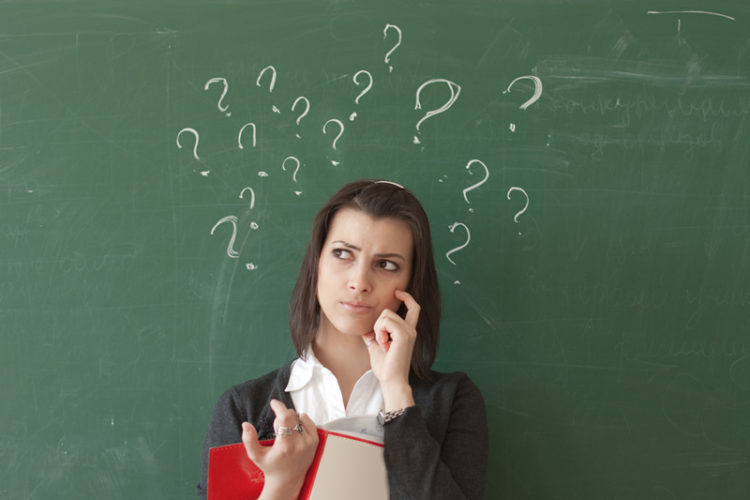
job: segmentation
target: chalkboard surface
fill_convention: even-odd
[[[709,1],[701,11],[679,2],[293,1],[104,3],[3,1],[0,11],[0,371],[4,380],[0,405],[0,498],[191,498],[199,475],[199,452],[212,406],[224,388],[275,368],[294,355],[287,328],[287,304],[314,212],[342,183],[361,178],[385,178],[408,186],[422,199],[431,217],[445,307],[441,346],[435,369],[468,371],[486,397],[491,437],[489,499],[746,499],[750,491],[750,7],[742,1]]]

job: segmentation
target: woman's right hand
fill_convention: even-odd
[[[275,414],[274,429],[293,427],[301,422],[303,433],[295,432],[288,435],[278,435],[272,446],[264,446],[259,443],[256,429],[248,421],[242,424],[242,439],[249,458],[263,471],[265,478],[263,490],[259,499],[296,499],[304,482],[305,476],[313,460],[318,443],[318,436],[316,426],[306,414],[298,415],[293,409],[289,409],[280,401],[273,399],[270,405]]]

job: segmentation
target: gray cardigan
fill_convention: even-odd
[[[431,372],[428,381],[410,375],[410,381],[416,405],[401,416],[385,425],[384,450],[391,499],[484,499],[487,477],[488,451],[488,437],[485,406],[480,392],[474,383],[463,373],[445,373]],[[241,442],[241,422],[250,421],[258,431],[260,439],[272,439],[274,415],[269,406],[270,399],[276,398],[292,409],[293,405],[290,395],[284,391],[290,375],[291,361],[273,372],[230,388],[220,398],[214,409],[203,448],[201,479],[197,489],[199,498],[206,498],[208,463],[208,450],[212,447]]]

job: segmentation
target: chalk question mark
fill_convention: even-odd
[[[277,72],[274,66],[270,65],[261,70],[256,81],[256,86],[261,87],[261,80],[263,76],[267,71],[271,71],[271,77],[270,83],[268,89],[270,94],[273,92],[276,82]],[[272,105],[272,111],[275,113],[280,114],[280,110],[274,105]]]
[[[251,195],[250,202],[249,210],[252,210],[254,208],[255,200],[255,191],[249,186],[242,189],[239,196],[240,199],[243,199],[244,193],[249,191]],[[258,229],[258,224],[254,221],[250,223],[250,228],[254,230]]]
[[[231,258],[239,258],[239,253],[235,251],[233,247],[236,239],[237,233],[237,229],[238,217],[230,215],[222,218],[215,224],[211,230],[211,235],[213,235],[218,226],[222,224],[227,222],[231,223],[233,227],[233,231],[227,247],[227,255]]]
[[[464,248],[469,244],[471,237],[469,228],[464,224],[460,222],[454,222],[449,228],[452,234],[455,231],[456,227],[463,227],[467,233],[466,237],[466,241],[461,245],[450,250],[445,254],[447,259],[455,266],[457,264],[451,259],[450,255]]]
[[[282,170],[286,172],[286,165],[287,161],[291,160],[296,163],[296,167],[292,175],[292,179],[295,184],[297,181],[296,177],[301,165],[299,159],[293,156],[287,156],[282,163]],[[302,191],[294,191],[297,196],[301,195]]]
[[[507,89],[503,91],[503,94],[506,94],[510,92],[511,88],[517,81],[525,79],[530,79],[534,83],[535,89],[532,97],[525,102],[519,107],[521,110],[525,110],[534,103],[541,97],[542,93],[543,87],[541,79],[535,76],[529,75],[525,75],[516,78],[508,85]],[[510,123],[509,129],[514,132],[516,127],[514,123]]]
[[[244,193],[248,191],[249,191],[251,195],[249,208],[251,211],[254,207],[255,201],[255,194],[254,190],[250,186],[243,188],[239,195],[239,198],[242,199],[244,198]]]
[[[186,133],[184,132],[191,133],[195,137],[195,141],[193,149],[193,155],[196,160],[200,160],[197,152],[199,140],[199,136],[198,132],[194,129],[189,127],[185,127],[177,133],[176,142],[178,148],[182,149],[182,146],[180,142],[180,138],[181,134]]]
[[[526,198],[526,203],[524,207],[520,211],[515,214],[514,219],[515,224],[519,222],[518,220],[519,216],[523,214],[528,208],[529,204],[529,196],[523,188],[517,187],[511,187],[507,193],[507,199],[510,200],[511,198],[511,192],[518,191],[522,193]],[[520,231],[518,234],[521,235]]]
[[[329,119],[323,126],[322,132],[327,135],[326,129],[329,123],[334,123],[338,125],[340,129],[337,135],[334,139],[332,143],[332,148],[336,151],[336,146],[338,141],[342,135],[344,131],[344,124],[340,120],[336,119]],[[338,165],[339,163],[335,161],[332,161],[333,165]]]
[[[304,112],[297,117],[296,121],[296,125],[299,127],[302,119],[309,113],[310,107],[310,103],[307,98],[303,96],[299,96],[294,102],[291,108],[293,112],[300,101],[304,102],[306,106]],[[296,136],[298,139],[302,137],[297,132]]]
[[[246,128],[251,127],[252,129],[252,146],[255,147],[256,145],[256,127],[254,123],[251,122],[244,125],[240,130],[238,136],[238,143],[239,149],[244,149],[242,142],[242,135]]]
[[[222,102],[228,91],[228,84],[226,79],[221,77],[216,77],[208,80],[204,86],[204,90],[207,91],[212,84],[217,83],[223,83],[223,90],[219,99],[217,106],[220,111],[225,113],[227,117],[231,116],[231,112],[227,112],[228,108],[228,105],[222,107]]]
[[[415,110],[421,110],[420,94],[425,87],[435,84],[444,84],[448,85],[451,95],[450,99],[441,107],[427,112],[424,117],[417,122],[416,127],[418,133],[419,133],[421,124],[426,120],[431,117],[446,111],[453,105],[460,95],[461,86],[453,82],[446,79],[433,79],[425,82],[420,86],[416,92],[416,101]],[[420,144],[419,138],[415,135],[413,140],[414,144]]]
[[[267,71],[271,71],[271,78],[269,86],[269,93],[273,92],[275,85],[277,74],[275,67],[270,65],[261,70],[258,77],[256,80],[256,86],[261,87],[261,80],[263,76]]]
[[[361,75],[365,74],[369,78],[369,82],[365,89],[355,98],[355,104],[359,105],[358,104],[361,97],[368,93],[371,88],[373,84],[373,78],[370,72],[363,70],[359,70],[353,77],[353,81],[358,87],[360,84],[357,78]],[[357,117],[357,113],[353,112],[349,118],[351,122]]]
[[[485,177],[481,181],[466,188],[462,190],[465,201],[469,204],[471,204],[467,196],[467,193],[479,187],[485,183],[488,179],[490,174],[487,166],[480,160],[476,159],[471,159],[467,164],[465,168],[469,170],[470,174],[471,174],[470,166],[474,163],[479,163],[483,168],[485,173]],[[473,208],[469,210],[473,213]]]
[[[397,25],[387,24],[383,30],[384,36],[384,41],[387,37],[387,33],[389,29],[395,30],[398,36],[397,43],[389,50],[385,56],[384,61],[388,65],[390,61],[390,57],[396,49],[400,46],[402,39],[402,31]],[[393,66],[389,65],[389,72],[393,72]]]

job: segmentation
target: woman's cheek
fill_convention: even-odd
[[[401,305],[401,301],[400,301],[394,297],[394,299],[389,302],[386,308],[394,312],[397,312]]]

